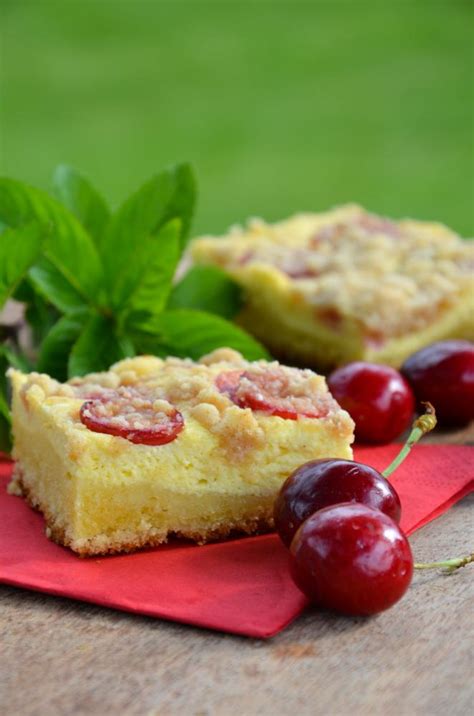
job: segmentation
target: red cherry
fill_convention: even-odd
[[[109,391],[98,398],[85,401],[80,409],[80,420],[90,431],[121,437],[133,443],[154,446],[166,444],[174,440],[184,427],[184,420],[182,414],[170,404],[166,405],[166,401],[159,401],[164,404],[165,412],[162,405],[156,407],[153,399],[147,399],[128,388],[122,392]]]
[[[311,396],[303,396],[293,393],[294,387],[291,380],[296,380],[301,377],[301,370],[278,366],[263,370],[259,369],[242,371],[236,370],[224,372],[218,375],[215,381],[216,386],[221,392],[226,393],[233,402],[240,407],[263,412],[286,419],[297,420],[299,416],[314,418],[324,417],[329,409],[327,402],[317,406]]]
[[[417,352],[407,359],[401,368],[402,372],[411,384],[418,401],[428,401],[434,406],[439,424],[447,426],[460,426],[468,423],[474,419],[474,344],[464,340],[449,340],[435,343]]]
[[[413,559],[408,540],[394,521],[382,512],[358,503],[343,503],[320,510],[306,520],[295,535],[290,552],[290,569],[297,586],[318,606],[350,615],[369,615],[387,609],[401,598],[409,586],[413,572]]]
[[[358,442],[375,443],[388,443],[400,435],[409,426],[414,410],[414,396],[409,384],[397,370],[387,366],[362,362],[354,362],[334,371],[329,377],[328,382],[329,390],[340,405],[349,412],[356,424],[355,437]]]
[[[367,465],[345,459],[320,459],[307,462],[295,470],[284,483],[277,497],[274,508],[275,528],[285,545],[289,546],[300,525],[311,515],[322,508],[344,502],[357,502],[382,511],[398,523],[401,515],[401,504],[398,494],[389,482],[375,469]]]

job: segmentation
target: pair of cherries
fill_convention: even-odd
[[[387,609],[401,598],[411,582],[413,571],[413,559],[409,543],[398,524],[401,513],[400,499],[394,488],[377,470],[364,464],[342,459],[321,459],[308,462],[297,469],[285,482],[277,498],[274,509],[275,527],[282,541],[290,550],[290,568],[292,576],[298,587],[318,606],[351,615],[369,615]]]
[[[417,402],[428,401],[434,406],[439,424],[446,427],[461,426],[474,419],[474,344],[463,340],[449,340],[432,344],[414,354],[404,362],[400,372],[388,366],[363,362],[353,362],[334,371],[328,378],[328,388],[339,404],[348,411],[356,425],[355,434],[357,442],[370,443],[388,443],[398,437],[409,425]]]

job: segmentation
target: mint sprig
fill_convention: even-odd
[[[265,349],[242,329],[227,320],[234,317],[241,305],[240,289],[219,269],[194,267],[177,283],[173,283],[176,270],[188,242],[196,195],[196,183],[192,169],[188,164],[181,164],[156,174],[113,212],[87,178],[72,168],[62,165],[54,172],[54,197],[14,179],[0,178],[0,309],[10,296],[23,303],[25,320],[30,330],[30,340],[20,349],[14,330],[0,330],[0,450],[8,448],[9,415],[5,371],[10,364],[46,372],[60,380],[94,371],[105,370],[118,359],[141,353],[197,358],[214,349],[226,345],[238,350],[250,359],[269,357]]]

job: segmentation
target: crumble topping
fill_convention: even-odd
[[[285,367],[275,362],[267,365],[258,364],[246,370],[239,370],[225,371],[217,376],[216,385],[221,392],[228,394],[232,401],[240,407],[258,410],[287,419],[295,420],[301,417],[319,418],[327,415],[331,408],[333,399],[325,389],[325,380],[309,370],[302,370]]]
[[[287,291],[312,310],[314,320],[325,325],[329,330],[338,331],[344,323],[351,322],[361,327],[368,340],[386,338],[422,329],[459,300],[460,296],[474,289],[474,241],[464,241],[456,234],[440,224],[407,220],[395,221],[374,215],[355,205],[348,205],[324,214],[302,214],[272,225],[253,218],[244,229],[236,227],[225,238],[205,237],[194,242],[192,252],[197,263],[214,263],[229,271],[257,294],[255,271],[273,269],[289,281]]]
[[[205,355],[199,360],[199,364],[210,366],[222,362],[232,363],[236,365],[243,365],[247,363],[241,354],[233,349],[225,347],[214,350],[210,353]]]
[[[290,420],[340,417],[350,429],[352,424],[347,414],[341,410],[328,391],[325,379],[311,371],[285,367],[276,362],[248,362],[238,353],[229,349],[220,349],[196,362],[186,359],[170,358],[163,360],[149,356],[121,361],[106,372],[75,378],[65,385],[39,374],[30,374],[22,389],[22,395],[28,396],[37,391],[39,400],[47,399],[53,409],[58,398],[70,401],[69,420],[92,431],[121,437],[135,443],[162,445],[176,439],[190,417],[216,436],[229,459],[240,461],[264,444],[264,431],[259,421],[267,415]]]
[[[152,395],[145,396],[140,390],[121,387],[115,391],[104,391],[98,400],[86,401],[95,403],[94,412],[97,417],[103,418],[120,427],[132,427],[136,429],[147,429],[154,421],[161,421],[172,415],[176,411],[168,401],[161,399],[153,399]]]
[[[40,399],[52,397],[64,397],[69,398],[74,397],[75,393],[73,388],[70,385],[61,383],[47,375],[36,372],[30,372],[28,377],[20,392],[21,398],[26,398],[29,391],[33,389]],[[9,368],[6,374],[8,378],[16,371],[12,368]]]
[[[87,395],[87,393],[99,392],[104,389],[117,389],[121,383],[120,377],[111,372],[103,372],[99,373],[91,373],[86,376],[73,378],[69,381],[69,385],[77,388],[76,394],[83,396]]]
[[[251,451],[264,447],[265,438],[265,434],[252,411],[248,409],[242,410],[236,406],[232,406],[226,410],[220,421],[215,424],[211,429],[217,436],[221,445],[224,449],[229,460],[239,462],[245,460]],[[247,479],[251,478],[251,474]]]
[[[86,400],[83,404],[80,411],[80,420],[88,429],[96,432],[109,434],[124,438],[134,443],[153,445],[162,445],[174,440],[185,424],[182,415],[174,406],[164,399],[155,397],[152,392],[145,391],[138,388],[121,387],[114,391],[107,389],[97,398]]]
[[[190,409],[190,413],[199,423],[209,430],[215,427],[221,418],[221,414],[216,406],[210,403],[201,402]]]

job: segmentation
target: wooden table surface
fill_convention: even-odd
[[[53,716],[57,714],[111,714],[171,716],[283,715],[300,716],[369,716],[373,714],[404,716],[462,716],[474,713],[474,564],[447,576],[436,571],[417,573],[408,594],[394,608],[373,618],[346,618],[309,610],[277,637],[262,641],[216,633],[16,589],[0,585],[0,713],[4,716]],[[418,562],[467,554],[474,549],[473,494],[410,538]],[[472,433],[465,432],[444,437],[443,442],[467,442]]]

